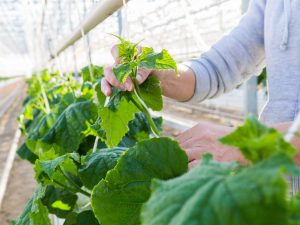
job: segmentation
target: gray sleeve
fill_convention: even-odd
[[[238,26],[212,46],[210,50],[203,54],[202,54],[200,58],[183,63],[192,69],[196,76],[196,84],[195,93],[191,100],[199,102],[209,98],[212,98],[231,90],[248,78],[253,74],[257,74],[262,70],[265,56],[264,49],[264,15],[266,0],[252,0],[247,13],[242,18]]]

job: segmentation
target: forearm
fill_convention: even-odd
[[[187,67],[187,66],[180,64],[178,66],[178,70],[179,76],[174,72],[176,71],[168,70],[156,70],[151,72],[151,75],[153,75],[157,77],[161,82],[162,90],[164,96],[169,97],[175,99],[179,101],[186,101],[192,98],[194,94],[195,90],[195,82],[196,84],[195,76],[192,70]]]

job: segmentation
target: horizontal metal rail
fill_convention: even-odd
[[[64,38],[65,41],[51,54],[50,59],[51,59],[58,55],[62,52],[67,48],[72,45],[82,37],[82,29],[85,34],[86,34],[103,21],[110,16],[120,8],[123,6],[123,0],[102,0],[88,16],[85,20],[80,23],[79,27],[77,27],[69,37]]]

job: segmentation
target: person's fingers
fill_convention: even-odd
[[[115,64],[119,64],[121,60],[120,56],[119,58],[118,46],[116,45],[114,45],[111,50],[111,53],[115,61]]]
[[[147,78],[150,74],[151,71],[147,69],[139,69],[137,74],[136,78],[139,84],[142,84]]]
[[[129,91],[133,91],[134,87],[134,85],[132,79],[129,77],[128,76],[124,84],[126,90]]]
[[[126,90],[125,86],[119,82],[118,81],[113,73],[112,68],[113,67],[106,67],[104,73],[105,78],[106,80],[111,86],[116,87],[122,90]]]
[[[104,77],[101,81],[101,91],[105,94],[103,95],[110,96],[112,93],[112,88],[105,78]]]

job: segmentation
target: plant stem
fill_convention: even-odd
[[[139,89],[139,85],[136,79],[137,78],[133,78],[134,88],[134,93],[136,96],[140,104],[140,107],[138,107],[144,114],[150,125],[152,132],[155,137],[159,137],[159,131],[151,116],[147,106],[143,100],[141,96],[140,90]],[[137,106],[137,104],[134,99],[132,99],[134,104]]]
[[[59,169],[65,178],[73,185],[74,185],[74,187],[76,190],[84,195],[89,196],[87,197],[91,197],[91,194],[81,189],[68,175],[59,167]]]

